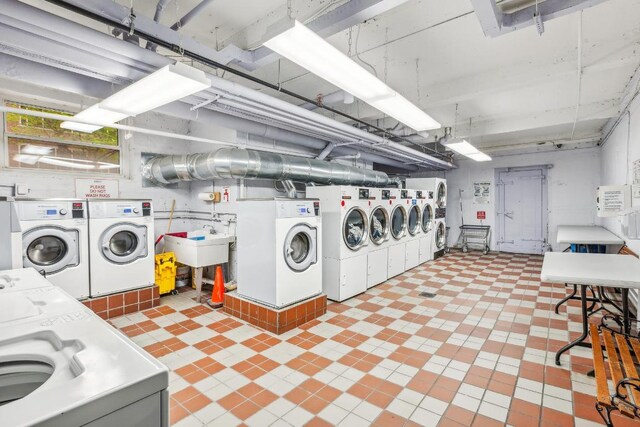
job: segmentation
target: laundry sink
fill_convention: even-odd
[[[235,236],[226,234],[210,234],[201,230],[187,233],[187,237],[179,237],[169,235],[165,236],[165,252],[174,252],[178,262],[193,267],[202,267],[220,264],[228,262],[229,256],[228,245],[235,241]]]

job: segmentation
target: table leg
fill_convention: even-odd
[[[192,269],[192,283],[194,284],[196,291],[196,303],[200,303],[202,284],[203,272],[203,268],[201,267],[197,267]]]
[[[623,318],[624,332],[628,336],[630,333],[631,328],[629,311],[628,296],[629,291],[626,287],[621,289],[622,293]]]
[[[587,301],[587,285],[580,285],[581,301],[582,323],[583,328],[582,335],[577,339],[561,348],[556,354],[555,361],[556,365],[560,366],[560,356],[565,352],[571,348],[583,342],[587,338],[588,334],[588,324]]]
[[[559,315],[559,307],[564,303],[571,299],[576,295],[577,291],[577,287],[574,283],[572,292],[570,295],[566,296],[558,302],[555,306],[555,313]],[[566,287],[569,284],[565,284]]]

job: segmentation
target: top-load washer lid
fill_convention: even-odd
[[[389,215],[386,209],[381,206],[377,206],[379,207],[374,208],[370,216],[370,236],[373,243],[378,245],[382,243],[388,239],[389,231],[390,227],[389,220]]]
[[[318,243],[317,234],[317,228],[311,226],[307,224],[301,223],[292,227],[285,238],[284,245],[284,253],[285,261],[291,270],[298,272],[306,271],[309,267],[317,262],[317,247]]]
[[[435,203],[438,208],[442,208],[446,207],[446,184],[443,182],[439,182],[437,186],[436,193],[436,199]]]
[[[426,204],[423,209],[422,214],[421,224],[423,232],[426,233],[430,231],[433,225],[433,219],[434,217],[433,210],[430,204]]]
[[[421,225],[421,209],[416,205],[412,205],[409,211],[407,222],[407,227],[410,235],[415,236],[420,229]]]
[[[47,280],[33,268],[23,268],[25,269],[5,270],[0,270],[0,296],[12,292],[20,292],[33,289],[48,287],[53,287],[53,284]]]
[[[148,228],[143,225],[138,225],[128,222],[122,222],[114,225],[106,229],[102,234],[99,240],[97,249],[101,251],[103,255],[108,261],[118,264],[126,264],[135,261],[136,259],[146,257],[148,253],[147,240]]]
[[[366,213],[360,207],[352,207],[347,213],[344,219],[343,226],[343,239],[347,247],[352,250],[357,250],[364,246],[368,237],[368,221]]]
[[[400,239],[405,235],[407,226],[407,218],[406,211],[403,206],[397,205],[393,210],[391,216],[391,230],[392,236],[396,239]]]
[[[23,263],[24,267],[33,267],[39,271],[43,271],[48,274],[54,274],[67,268],[79,265],[79,231],[76,229],[71,229],[55,226],[43,226],[31,229],[23,234]]]
[[[57,293],[53,303],[41,307],[43,314],[26,321],[0,324],[0,424],[15,427],[38,425],[80,426],[85,425],[129,404],[168,389],[168,369],[77,301],[55,287],[30,290],[26,292]],[[158,412],[158,426],[162,416]],[[12,376],[14,383],[7,386]]]

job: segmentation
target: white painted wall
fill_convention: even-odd
[[[554,250],[563,250],[555,243],[557,225],[568,224],[587,225],[597,223],[594,193],[600,181],[600,157],[598,148],[591,149],[567,150],[553,152],[525,154],[496,157],[490,162],[477,162],[470,160],[462,160],[458,162],[458,169],[439,175],[447,178],[448,190],[446,225],[451,226],[449,244],[454,245],[458,239],[461,222],[460,207],[460,190],[463,190],[462,196],[465,224],[481,224],[476,218],[476,211],[486,211],[486,219],[482,224],[492,226],[491,249],[496,250],[496,208],[495,169],[499,168],[541,165],[554,165],[548,172],[548,240]],[[477,205],[473,203],[473,186],[474,182],[491,182],[493,186],[490,203],[485,205]]]
[[[640,159],[640,98],[636,98],[630,107],[629,112],[623,116],[614,131],[601,147],[602,154],[601,159],[601,185],[633,184],[633,161]],[[621,217],[601,218],[601,224],[614,233],[625,240],[628,246],[635,252],[640,254],[640,240],[630,240],[626,229],[629,216],[619,216]]]

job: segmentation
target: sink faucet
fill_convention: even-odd
[[[213,226],[209,224],[205,224],[203,227],[203,229],[209,229],[209,233],[212,234],[216,234],[216,232]]]

